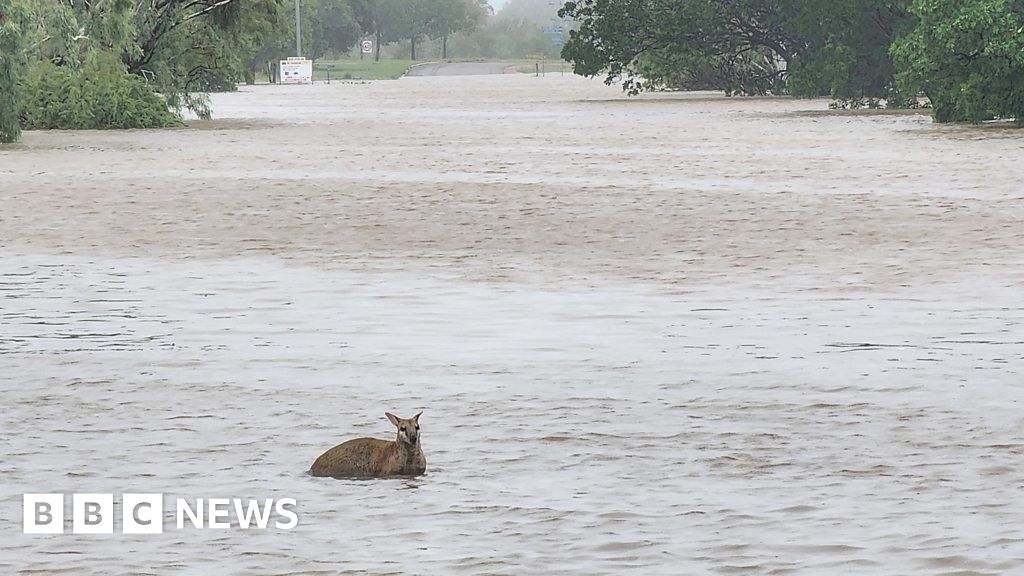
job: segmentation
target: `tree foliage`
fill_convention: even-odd
[[[542,31],[558,22],[558,10],[560,5],[549,0],[508,0],[497,13],[487,19],[476,40],[475,50],[483,56],[501,58],[517,58],[542,56],[550,58],[557,58],[561,48],[552,43],[552,37]]]
[[[0,143],[14,142],[19,138],[21,130],[19,119],[20,101],[17,86],[25,64],[25,46],[31,24],[31,13],[25,0],[0,0]]]
[[[411,59],[417,59],[416,48],[422,39],[443,39],[446,44],[449,35],[459,31],[470,31],[480,24],[487,12],[485,0],[351,0],[359,22],[364,30],[375,35],[377,51],[375,57],[379,61],[381,45],[402,40],[410,40]]]
[[[210,114],[203,91],[232,87],[239,73],[245,36],[267,33],[284,0],[111,0],[83,2],[68,0],[48,0],[30,3],[24,0],[0,0],[0,44],[0,83],[4,83],[2,116],[4,140],[14,140],[21,126],[33,128],[113,128],[165,126],[177,120],[167,109],[178,111],[186,107],[205,117]]]
[[[168,110],[178,113],[187,108],[202,118],[210,117],[207,92],[233,89],[240,80],[254,81],[258,66],[294,54],[295,30],[292,21],[292,0],[0,0],[0,142],[17,140],[22,126],[34,128],[137,127],[164,126],[173,119]],[[415,58],[415,43],[423,38],[444,39],[457,31],[471,29],[483,19],[485,0],[300,0],[304,56],[320,57],[328,53],[345,53],[366,33],[374,34],[379,44],[410,39]]]
[[[420,0],[422,4],[420,11],[426,16],[421,18],[423,35],[429,38],[444,40],[444,48],[442,57],[447,58],[447,40],[449,36],[457,32],[470,32],[479,27],[490,13],[490,8],[485,0]]]
[[[913,22],[905,8],[909,0],[850,0],[839,3],[803,0],[569,0],[559,14],[579,21],[562,53],[579,74],[593,76],[605,72],[609,83],[620,81],[629,92],[666,86],[676,88],[720,88],[728,93],[755,94],[786,92],[801,95],[829,94],[837,98],[856,98],[891,95],[893,66],[886,49],[893,39]]]
[[[170,126],[181,123],[177,116],[169,112],[166,104],[141,77],[127,74],[122,62],[109,52],[93,51],[88,54],[80,70],[59,66],[50,61],[33,62],[23,81],[24,101],[22,107],[21,122],[25,129],[108,129]]]
[[[131,25],[134,29],[133,40],[120,51],[130,73],[146,78],[156,90],[165,96],[172,110],[189,108],[202,117],[210,117],[205,92],[233,88],[243,68],[245,47],[274,32],[284,11],[285,0],[131,0],[133,4]]]
[[[351,49],[359,40],[364,32],[356,10],[357,4],[356,0],[300,0],[300,11],[303,55],[316,60],[330,54],[342,54]],[[276,65],[277,61],[289,56],[295,56],[294,4],[292,0],[287,0],[272,16],[260,21],[264,27],[248,31],[242,35],[240,50],[243,61],[243,79],[248,83],[254,83],[256,72],[268,64]]]
[[[892,52],[900,68],[898,79],[906,91],[923,90],[932,102],[934,119],[939,122],[958,121],[976,122],[996,118],[1014,118],[1018,125],[1024,125],[1024,0],[915,0],[911,11],[920,19],[916,28],[893,45]]]

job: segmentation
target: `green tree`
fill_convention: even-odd
[[[295,43],[294,34],[294,26],[287,24],[292,21],[293,10],[288,6],[278,5],[274,15],[256,21],[239,35],[239,49],[242,55],[243,70],[242,77],[246,84],[255,84],[256,73],[270,62],[270,80],[273,81],[276,62],[286,56],[293,56]],[[306,35],[304,30],[304,45],[306,41]],[[305,13],[305,3],[302,7]]]
[[[166,104],[141,77],[127,74],[124,65],[112,53],[98,50],[89,52],[79,70],[57,65],[50,61],[39,61],[32,64],[22,84],[24,98],[21,115],[23,126],[28,129],[106,129],[160,127],[180,124],[180,118],[169,112]]]
[[[376,61],[380,59],[380,49],[385,44],[402,40],[410,40],[411,59],[416,60],[418,56],[417,48],[424,39],[442,39],[442,51],[446,57],[448,36],[460,31],[470,31],[482,22],[489,10],[485,0],[350,0],[355,17],[364,31],[376,37]]]
[[[303,56],[318,60],[329,53],[340,54],[352,48],[360,38],[362,31],[354,10],[348,0],[301,0],[300,5]],[[257,70],[270,63],[272,73],[278,60],[288,56],[295,56],[294,4],[290,0],[271,17],[259,20],[265,27],[255,29],[251,28],[242,34],[244,71],[244,78],[247,83],[254,83]]]
[[[507,59],[533,57],[538,54],[557,59],[559,48],[552,43],[552,38],[543,33],[544,29],[553,25],[557,18],[558,6],[549,0],[508,0],[496,14],[490,14],[489,6],[484,7],[485,14],[481,22],[477,25],[454,35],[452,40],[452,52],[461,56]]]
[[[787,58],[787,91],[802,96],[831,96],[840,100],[886,99],[891,107],[903,107],[909,99],[897,90],[894,80],[895,68],[888,49],[895,38],[909,31],[915,23],[915,19],[908,9],[910,0],[859,0],[825,4],[791,0],[784,9],[789,18],[781,24],[791,37],[798,40],[792,53]]]
[[[837,98],[856,98],[891,95],[893,68],[886,48],[894,37],[914,22],[904,9],[909,0],[850,0],[840,3],[802,0],[570,0],[558,14],[579,21],[562,52],[578,74],[593,76],[604,73],[609,84],[620,80],[630,93],[662,87],[685,88],[720,88],[729,93],[753,94],[785,92],[810,96],[829,94]]]
[[[939,122],[962,121],[976,122],[996,118],[1014,118],[1018,126],[1024,126],[1024,0],[916,0],[911,9],[921,20],[915,29],[893,45],[892,52],[899,70],[898,79],[906,92],[924,91],[933,104],[933,118]]]
[[[17,127],[11,130],[10,114],[17,114],[19,124],[35,128],[105,128],[162,126],[179,121],[168,110],[194,109],[202,118],[210,115],[204,91],[233,88],[243,69],[242,62],[246,47],[255,44],[268,31],[284,0],[106,0],[89,2],[0,0],[0,83],[6,83],[0,95],[4,105],[0,112],[5,140],[17,137]],[[19,63],[28,61],[27,73],[18,74]]]
[[[476,29],[490,13],[490,8],[485,0],[432,0],[428,6],[430,16],[423,28],[425,35],[431,38],[442,40],[442,59],[448,59],[448,37],[457,32],[470,32]]]
[[[210,115],[206,91],[232,89],[245,68],[245,62],[254,41],[273,32],[283,12],[284,0],[134,0],[131,11],[133,30],[132,40],[121,53],[130,73],[144,77],[164,96],[172,110],[191,109],[204,119]]]
[[[0,0],[0,143],[14,142],[20,137],[21,127],[19,116],[19,92],[17,88],[25,63],[25,49],[32,21],[28,5],[22,0]]]
[[[400,0],[351,0],[351,5],[362,30],[375,36],[375,60],[380,61],[381,48],[384,43],[389,43],[408,37],[409,26],[408,22],[409,12],[404,1]]]
[[[36,39],[26,52],[31,59],[28,70],[16,87],[21,99],[18,112],[22,126],[32,129],[62,128],[73,129],[130,128],[166,126],[178,122],[178,118],[168,112],[167,106],[144,79],[129,74],[122,58],[133,50],[134,33],[132,23],[133,0],[111,0],[101,4],[51,2],[34,4],[31,17],[36,28]]]
[[[315,22],[315,40],[324,50],[315,57],[321,56],[327,52],[340,54],[348,51],[359,41],[362,31],[356,17],[355,10],[347,0],[317,0]]]

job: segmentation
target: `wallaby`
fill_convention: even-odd
[[[396,440],[392,442],[371,438],[360,438],[347,441],[330,449],[317,458],[310,469],[312,476],[341,478],[350,477],[358,478],[400,476],[412,476],[423,474],[426,468],[426,461],[421,448],[418,419],[422,412],[409,419],[401,419],[390,413],[384,413],[392,424],[398,429]]]

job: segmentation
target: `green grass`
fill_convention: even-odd
[[[329,71],[331,81],[358,80],[371,80],[394,79],[401,77],[412,65],[426,63],[427,60],[414,61],[405,59],[389,59],[375,62],[371,56],[364,59],[318,60],[314,61],[314,80],[318,82],[327,80]],[[507,60],[510,66],[515,66],[520,73],[533,74],[535,70],[533,60]],[[548,74],[559,73],[559,61],[555,59],[546,61],[546,69]],[[571,73],[571,66],[566,63],[564,69],[567,73]],[[463,61],[458,59],[448,61]]]
[[[408,60],[382,60],[376,63],[371,56],[361,60],[318,60],[314,62],[314,81],[326,81],[329,73],[331,80],[348,80],[352,79],[367,80],[394,79],[403,75],[415,62]]]
[[[517,65],[516,69],[519,73],[532,75],[539,71],[548,74],[558,75],[563,73],[568,74],[572,73],[572,69],[571,64],[555,59],[544,61],[536,60],[528,63],[524,63]]]

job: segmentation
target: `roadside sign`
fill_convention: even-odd
[[[285,60],[280,61],[280,78],[282,84],[311,84],[313,81],[312,66],[313,61],[302,57],[290,57]]]
[[[361,43],[361,54],[371,54],[373,51],[373,40],[362,40]]]

